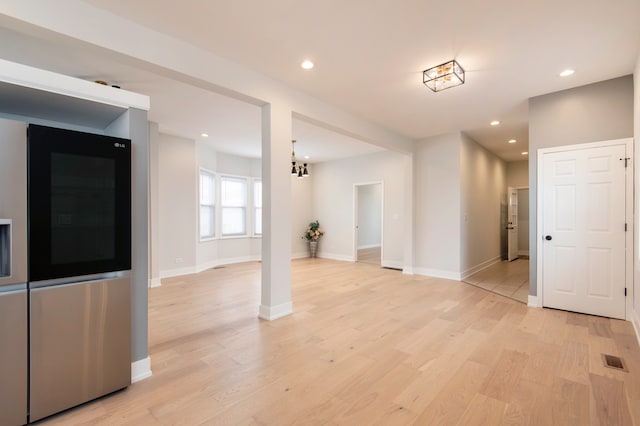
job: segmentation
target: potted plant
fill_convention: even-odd
[[[316,221],[310,222],[303,235],[302,238],[306,239],[309,243],[310,257],[316,257],[318,241],[323,234],[324,236],[324,231],[320,230],[319,220],[314,220]]]

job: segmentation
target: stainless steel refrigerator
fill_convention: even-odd
[[[0,425],[6,426],[23,425],[27,422],[28,371],[27,373],[28,329],[27,254],[27,191],[26,154],[26,124],[18,122],[0,119]]]
[[[129,271],[131,267],[131,152],[129,140],[104,135],[29,124],[27,135],[28,284],[29,298],[29,418],[32,422],[123,388],[131,384],[131,293]]]
[[[111,168],[127,178],[130,172],[128,144],[121,142],[96,145],[99,151],[92,158],[87,151],[82,156],[63,152],[50,152],[58,145],[48,138],[44,142],[45,154],[37,164],[34,159],[34,126],[22,122],[0,119],[0,426],[17,426],[35,421],[123,388],[131,384],[131,353],[130,254],[130,180],[119,178],[120,186],[114,189],[106,178],[93,176],[109,168],[95,165],[112,161],[120,166]],[[51,130],[63,134],[63,146],[88,151],[92,139],[104,137]],[[104,231],[103,223],[112,224],[118,210],[126,232],[119,232],[117,241],[109,243],[109,236],[115,240],[113,226]],[[111,203],[124,199],[125,205],[109,208],[109,198],[104,193],[114,194]],[[80,277],[65,274],[71,266],[81,271]],[[39,178],[45,179],[38,192],[32,189]],[[83,269],[86,265],[97,268],[91,275]],[[118,259],[111,253],[122,253]],[[98,260],[87,259],[91,255]]]

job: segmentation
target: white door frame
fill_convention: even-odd
[[[358,187],[363,186],[381,184],[381,217],[381,254],[380,265],[382,266],[384,255],[384,181],[372,181],[370,182],[353,183],[353,210],[354,214],[353,219],[353,253],[352,258],[355,263],[358,259],[358,215],[359,211],[358,202]]]
[[[518,233],[519,229],[518,206],[519,201],[518,198],[517,188],[508,185],[507,190],[508,194],[507,195],[508,200],[507,211],[507,261],[515,261],[518,257]],[[513,242],[511,237],[514,233],[515,230],[515,255],[512,259],[513,246],[512,248]],[[513,210],[512,195],[515,191],[516,197],[516,201],[515,214]],[[515,218],[515,227],[512,221],[513,215]]]
[[[625,320],[631,320],[634,299],[633,290],[633,253],[634,219],[633,210],[634,196],[634,172],[633,161],[634,157],[633,146],[633,138],[620,139],[540,149],[537,152],[537,192],[536,223],[536,251],[537,257],[536,264],[537,278],[536,276],[537,297],[539,301],[539,306],[543,307],[543,243],[543,235],[542,222],[544,205],[543,201],[544,197],[543,190],[544,186],[544,155],[550,153],[586,149],[624,144],[628,162],[628,170],[625,176],[625,220],[627,224],[627,231],[625,237],[625,283],[627,290]]]
[[[530,189],[528,185],[526,186],[515,186],[511,188],[513,188],[517,191],[522,190],[528,190]],[[527,233],[529,237],[529,241],[531,240],[530,229],[530,227],[527,228]],[[518,218],[518,225],[520,228],[520,218]],[[520,205],[520,198],[518,195],[518,202]],[[530,253],[528,252],[529,253],[528,256],[530,256]],[[530,198],[528,201],[530,202]]]

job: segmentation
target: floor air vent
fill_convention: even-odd
[[[620,370],[627,371],[623,362],[622,358],[615,356],[606,354],[602,354],[604,365],[607,367]]]

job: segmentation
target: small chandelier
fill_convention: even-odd
[[[451,60],[442,64],[423,71],[423,83],[434,92],[440,91],[445,89],[464,84],[465,80],[465,70],[458,64],[456,60]]]
[[[310,175],[307,168],[307,163],[299,164],[296,159],[295,152],[295,146],[296,140],[292,140],[292,144],[291,165],[292,165],[291,172],[292,175],[296,175],[300,179]]]

